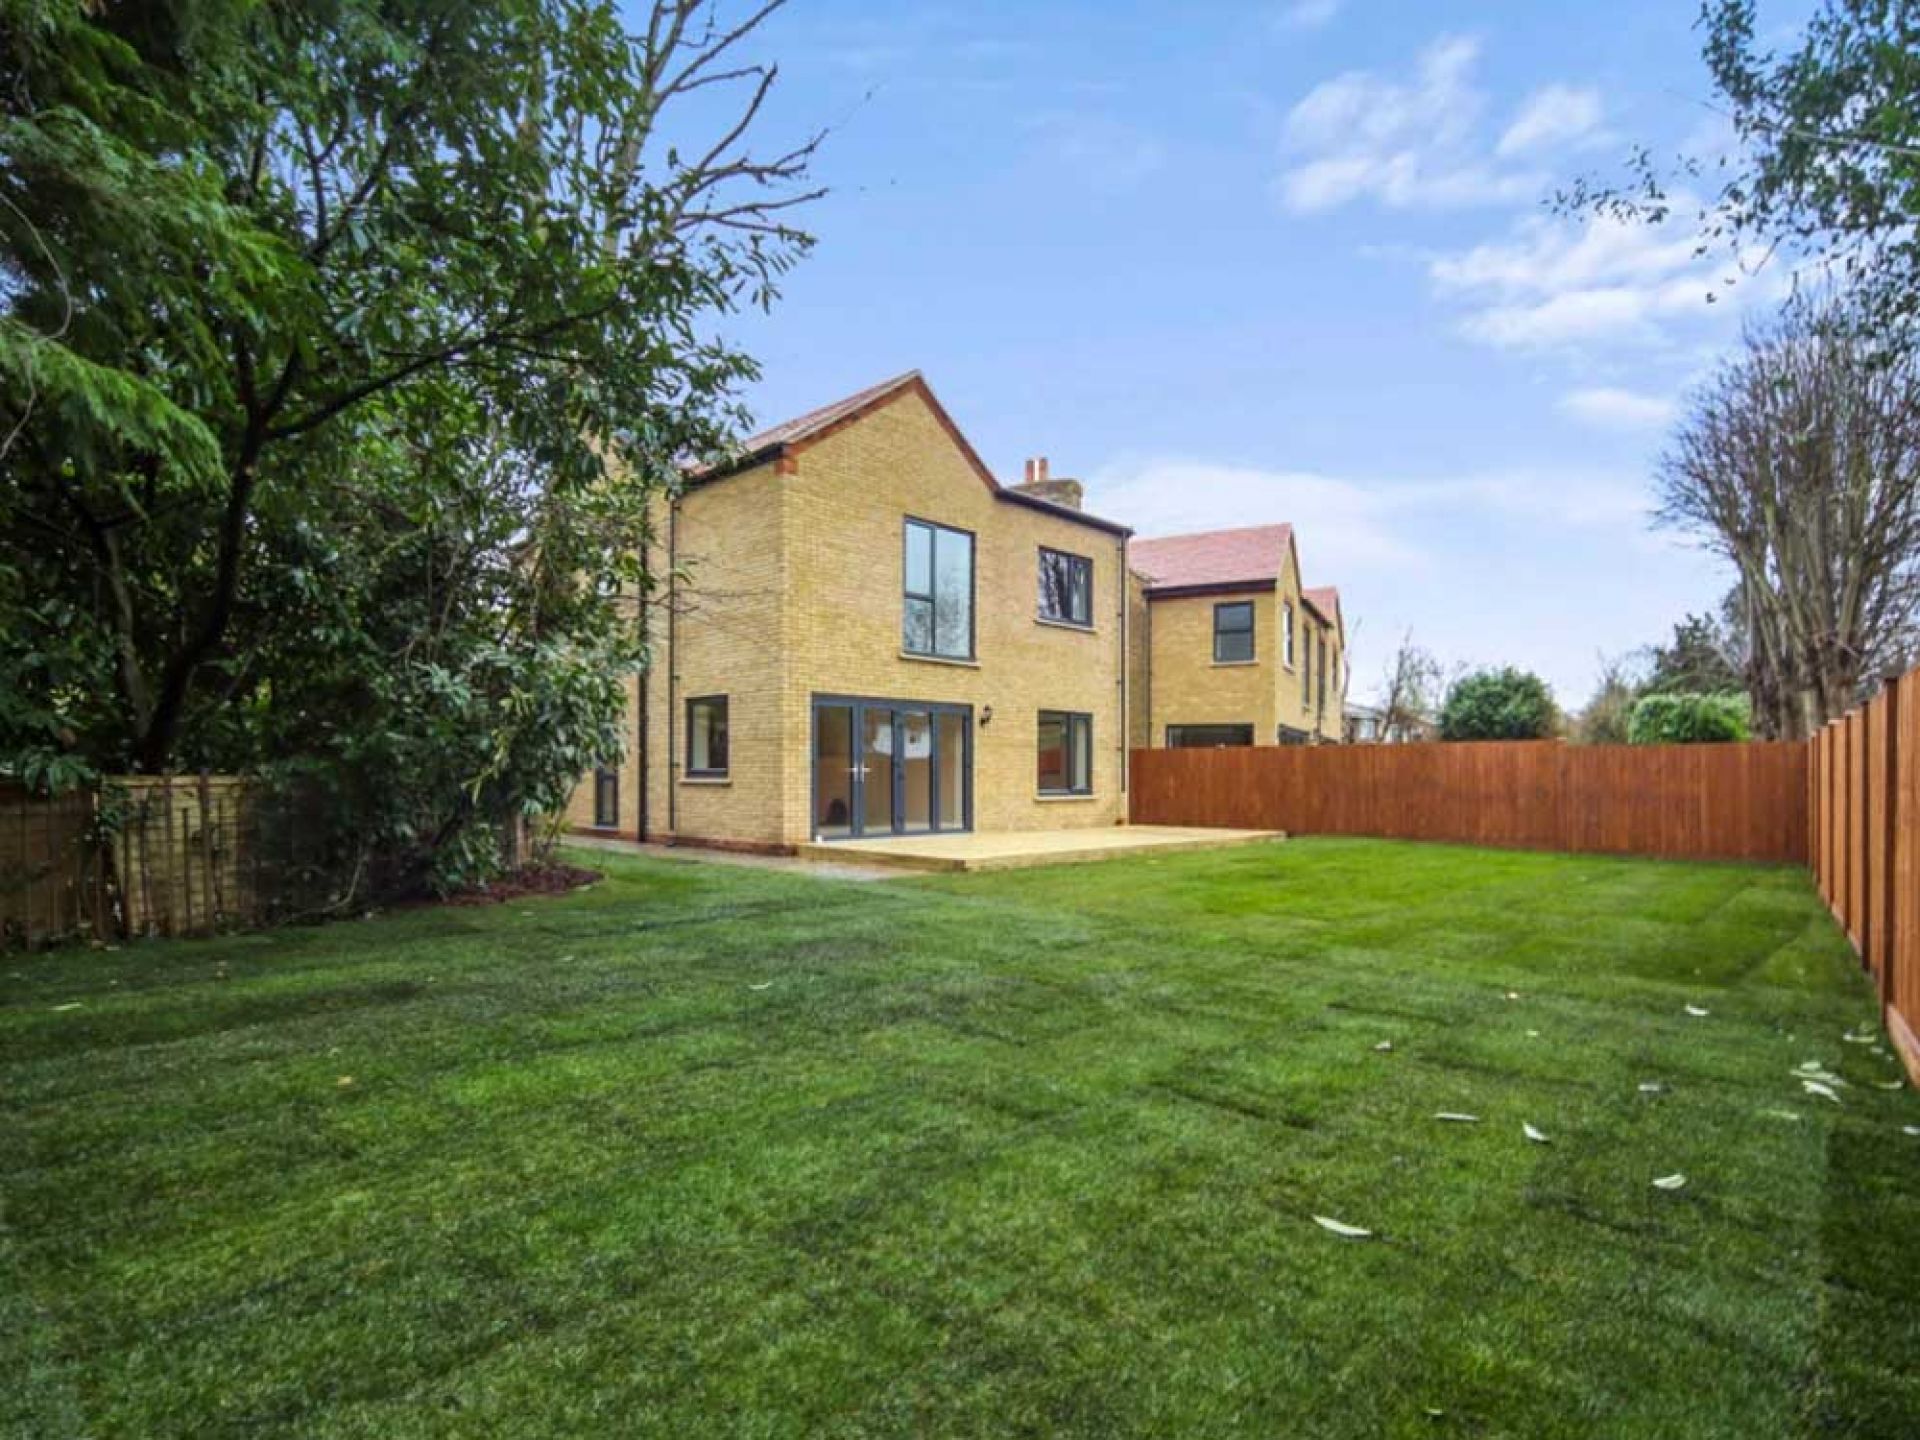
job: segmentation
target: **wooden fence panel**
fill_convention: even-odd
[[[1555,742],[1328,747],[1256,747],[1134,751],[1131,811],[1136,822],[1286,830],[1294,833],[1345,834],[1557,850],[1806,863],[1809,843],[1809,748],[1795,743],[1648,747],[1574,747]]]

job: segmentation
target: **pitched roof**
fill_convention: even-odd
[[[810,437],[856,414],[923,378],[916,368],[903,373],[757,433],[742,442],[743,455],[771,452]]]
[[[1342,624],[1339,609],[1339,592],[1335,586],[1304,588],[1302,594],[1303,600],[1325,619],[1336,624]]]
[[[917,392],[995,498],[1115,534],[1131,535],[1130,528],[1074,508],[1001,486],[933,393],[921,373],[916,368],[749,436],[734,455],[713,465],[688,470],[689,485],[704,485],[787,455],[876,410],[903,393]]]
[[[1279,579],[1293,543],[1292,528],[1288,523],[1133,541],[1128,552],[1132,567],[1148,578],[1150,591],[1241,585],[1268,589]]]

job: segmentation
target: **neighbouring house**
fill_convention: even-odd
[[[1377,706],[1349,703],[1345,710],[1345,742],[1353,744],[1395,744],[1414,743],[1434,739],[1436,728],[1435,723],[1425,717],[1414,719],[1401,718],[1389,724],[1385,710]]]
[[[1129,553],[1134,576],[1129,607],[1134,661],[1129,730],[1137,748],[1327,743],[1341,740],[1346,659],[1344,624],[1337,589],[1304,587],[1293,527],[1280,524],[1133,541]]]
[[[1126,818],[1126,527],[1081,512],[1079,486],[1031,467],[1026,486],[999,484],[915,371],[752,437],[731,463],[690,475],[678,496],[663,501],[652,570],[668,580],[648,620],[655,662],[632,683],[627,757],[590,775],[574,793],[567,820],[585,831],[781,851],[819,840],[970,829],[1013,830],[1115,825]]]
[[[1303,588],[1288,526],[1131,543],[1128,527],[1084,512],[1082,486],[1032,459],[1020,485],[999,484],[916,371],[752,436],[728,464],[689,473],[678,494],[658,501],[649,570],[665,582],[645,613],[652,663],[629,689],[627,755],[583,778],[568,806],[567,823],[582,832],[779,851],[815,842],[944,831],[1057,829],[1125,822],[1128,745],[1338,740],[1344,639],[1337,593]]]

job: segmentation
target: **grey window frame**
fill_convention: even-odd
[[[1037,712],[1036,733],[1036,793],[1043,795],[1061,795],[1088,796],[1094,793],[1094,763],[1093,717],[1090,712],[1076,712],[1054,709],[1043,709]],[[1056,718],[1065,722],[1064,770],[1067,784],[1063,787],[1048,787],[1040,783],[1038,767],[1039,752],[1038,745],[1040,727],[1050,718]],[[1083,786],[1074,786],[1073,777],[1078,768],[1075,764],[1075,731],[1084,735],[1087,783]]]
[[[1093,561],[1090,557],[1044,545],[1038,548],[1037,573],[1039,618],[1052,623],[1092,628],[1093,598]],[[1070,573],[1077,571],[1085,576],[1084,594],[1086,606],[1086,616],[1050,613],[1047,607],[1048,591],[1044,578],[1049,557],[1068,562]],[[1074,588],[1069,582],[1067,598],[1072,599]]]
[[[972,531],[908,514],[903,520],[901,554],[902,570],[901,648],[904,653],[936,659],[971,661],[977,659],[978,583],[978,554],[977,535]],[[968,627],[965,653],[957,654],[941,650],[938,645],[939,544],[937,535],[942,531],[965,537],[968,549]],[[907,588],[908,565],[907,548],[916,525],[930,532],[928,563],[928,592],[916,592]],[[907,616],[910,604],[917,601],[927,604],[930,612],[930,648],[920,649],[910,643]]]
[[[682,773],[688,778],[701,779],[721,779],[729,777],[731,752],[730,700],[727,694],[719,693],[688,697],[685,702],[686,739]],[[720,766],[696,767],[693,762],[695,729],[694,718],[696,707],[717,705],[719,709],[725,759]]]
[[[1257,661],[1257,651],[1255,603],[1250,600],[1217,602],[1213,608],[1213,661],[1217,664],[1245,664]],[[1238,635],[1244,633],[1247,638],[1247,656],[1233,657],[1222,655],[1222,635]],[[1221,621],[1223,612],[1244,609],[1247,619],[1244,630],[1237,628],[1223,631]]]

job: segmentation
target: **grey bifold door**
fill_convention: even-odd
[[[971,707],[957,705],[832,697],[815,699],[813,711],[812,833],[821,840],[970,829],[971,823]]]

